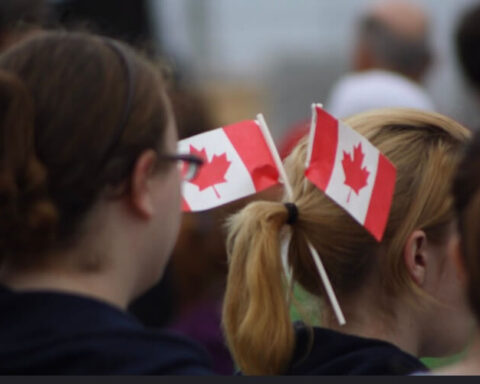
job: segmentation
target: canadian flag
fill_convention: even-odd
[[[378,241],[382,239],[387,222],[395,186],[396,170],[392,163],[375,147],[364,137],[345,124],[330,115],[318,105],[312,105],[312,117],[305,175],[314,184],[348,212],[355,219],[367,229]]]
[[[210,209],[256,193],[275,185],[279,183],[279,172],[268,144],[258,122],[253,119],[216,129],[179,141],[178,146],[179,153],[190,153],[203,158],[204,163],[196,177],[192,180],[183,182],[183,211],[200,211]]]

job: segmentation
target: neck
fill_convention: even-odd
[[[345,314],[346,324],[342,326],[339,325],[336,319],[330,311],[322,311],[326,314],[323,319],[323,323],[326,327],[336,331],[351,335],[380,340],[391,343],[405,352],[417,357],[420,355],[421,335],[418,328],[415,323],[408,314],[408,310],[397,310],[394,314],[387,313],[372,303],[371,297],[376,296],[369,296],[363,300],[357,297],[353,300],[342,300],[341,304]]]
[[[81,272],[66,268],[44,268],[46,269],[29,270],[25,271],[19,270],[3,270],[0,278],[3,284],[14,290],[21,291],[36,291],[40,290],[55,291],[81,295],[91,297],[106,302],[119,308],[125,310],[130,300],[129,290],[125,284],[113,273],[101,272]]]
[[[131,214],[127,199],[113,199],[106,202],[99,203],[87,215],[78,231],[78,236],[62,248],[58,247],[56,251],[49,254],[44,265],[27,269],[15,268],[6,262],[0,267],[0,282],[15,290],[53,290],[89,296],[109,303],[122,309],[126,309],[129,303],[154,284],[160,277],[167,255],[159,254],[160,262],[152,257],[151,240],[156,231],[149,221]]]
[[[465,358],[457,363],[437,371],[438,374],[445,375],[480,375],[480,330],[477,329],[470,345],[467,349],[465,353]]]
[[[134,245],[140,243],[139,239],[134,238],[135,231],[125,231],[122,225],[117,224],[125,221],[111,207],[113,203],[108,206],[104,205],[102,210],[98,209],[87,218],[86,227],[90,230],[70,246],[50,254],[45,264],[39,267],[26,269],[16,268],[4,264],[0,272],[0,281],[14,290],[54,290],[88,296],[104,301],[121,308],[125,310],[130,301],[138,294],[139,276],[138,260],[130,256],[139,248]]]

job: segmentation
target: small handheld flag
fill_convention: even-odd
[[[320,277],[322,281],[333,310],[340,325],[344,325],[346,322],[332,286],[322,262],[320,256],[311,243],[308,238],[306,240],[311,254]],[[293,201],[293,190],[278,152],[275,146],[265,121],[263,115],[259,114],[257,118],[274,160],[280,175],[288,201]],[[283,248],[282,263],[286,278],[288,283],[287,302],[289,304],[291,300],[291,296],[293,292],[293,275],[291,266],[289,266],[287,260],[288,244],[290,240],[290,236],[287,235],[285,242],[281,247]]]
[[[182,140],[178,144],[178,152],[195,154],[204,160],[204,164],[195,178],[183,183],[183,211],[200,211],[210,209],[256,193],[273,186],[279,183],[279,173],[268,144],[258,122],[254,120],[248,120],[213,130]]]
[[[344,209],[373,235],[377,241],[381,241],[387,222],[395,186],[396,170],[392,163],[374,146],[364,137],[347,125],[331,116],[318,105],[313,104],[312,109],[312,118],[305,174],[308,179]]]

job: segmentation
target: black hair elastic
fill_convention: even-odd
[[[135,73],[133,64],[121,44],[114,40],[109,38],[103,38],[104,43],[117,55],[121,64],[124,68],[126,81],[126,99],[123,112],[122,117],[116,129],[113,134],[113,138],[104,154],[101,166],[102,168],[107,163],[112,154],[115,150],[122,136],[128,121],[131,111],[133,100],[135,84]]]
[[[288,214],[286,222],[288,225],[292,225],[297,221],[298,217],[298,209],[296,205],[296,204],[288,202],[284,204],[287,210]]]

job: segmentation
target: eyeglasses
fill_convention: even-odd
[[[181,163],[180,167],[182,176],[185,181],[190,181],[196,178],[201,167],[204,163],[203,159],[197,156],[189,154],[178,154],[170,155],[160,155],[159,158],[160,160],[171,161],[175,161]]]

